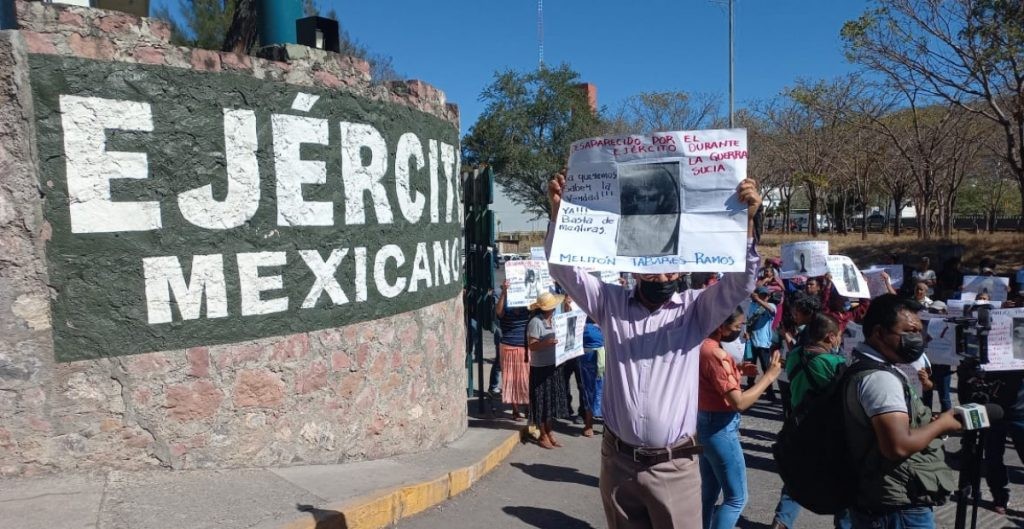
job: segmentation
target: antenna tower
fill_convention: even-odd
[[[537,5],[537,30],[539,65],[540,69],[544,67],[544,40],[543,17],[543,0],[538,0]]]

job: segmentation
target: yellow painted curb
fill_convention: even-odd
[[[281,529],[380,529],[393,525],[402,519],[419,513],[465,491],[496,467],[508,456],[519,443],[521,434],[518,430],[513,432],[480,460],[470,465],[456,469],[431,480],[377,491],[318,510],[313,516],[307,516],[286,525]]]

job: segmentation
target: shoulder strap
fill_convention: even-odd
[[[880,362],[862,355],[857,355],[858,361],[854,362],[844,374],[849,380],[858,374],[873,371],[886,371],[894,375],[901,383],[903,390],[906,408],[911,421],[911,426],[917,426],[918,422],[912,406],[912,394],[908,382],[903,374],[896,369],[891,364]]]

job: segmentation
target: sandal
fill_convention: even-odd
[[[558,445],[555,445],[547,440],[542,438],[537,441],[537,445],[545,449],[553,449],[553,448]]]

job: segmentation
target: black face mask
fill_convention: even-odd
[[[912,332],[900,334],[900,345],[896,353],[904,363],[912,363],[919,359],[925,352],[926,348],[924,339],[921,333]]]
[[[722,342],[734,342],[740,337],[741,331],[737,330],[730,333],[730,334],[722,336],[720,340]]]
[[[641,280],[639,284],[639,288],[641,293],[646,300],[656,305],[661,305],[674,295],[678,290],[677,280],[662,282],[645,281]]]

